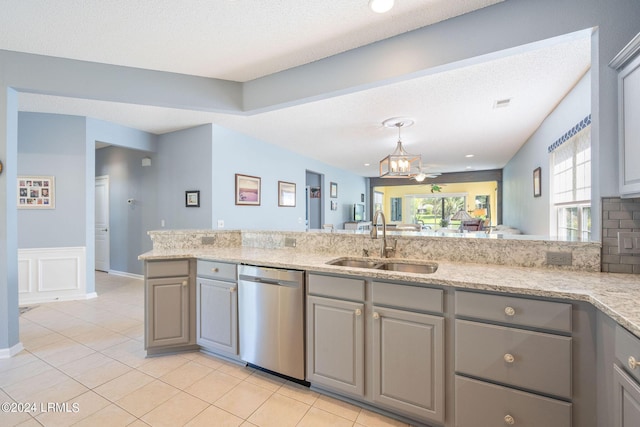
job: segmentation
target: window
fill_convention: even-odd
[[[448,225],[451,217],[461,209],[465,209],[466,203],[466,195],[440,195],[436,196],[428,195],[414,195],[406,196],[408,205],[410,210],[411,222],[419,223],[427,226],[432,229],[437,229]],[[453,225],[459,225],[459,221],[453,221]]]
[[[555,217],[552,222],[556,224],[556,232],[558,237],[570,240],[590,240],[591,232],[591,131],[590,125],[580,130],[555,149],[552,154],[553,205]]]

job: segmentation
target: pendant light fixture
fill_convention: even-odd
[[[422,169],[421,155],[410,154],[404,150],[401,139],[401,128],[408,127],[414,124],[414,120],[407,118],[392,118],[386,120],[382,123],[385,127],[398,129],[398,139],[395,151],[380,161],[380,177],[408,178],[413,177],[421,173]]]

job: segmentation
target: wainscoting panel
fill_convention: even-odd
[[[19,249],[18,253],[19,273],[19,304],[24,305],[39,302],[62,300],[87,299],[93,296],[86,293],[86,252],[85,247],[66,247],[62,248],[49,248]]]

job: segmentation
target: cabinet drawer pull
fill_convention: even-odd
[[[515,357],[511,354],[508,353],[504,355],[504,361],[511,364],[512,363],[514,363],[515,359]]]
[[[360,316],[362,314],[362,310],[360,309],[356,309],[355,311],[355,315],[358,316]]]
[[[231,287],[230,290],[231,294],[232,293],[236,292],[237,288],[235,287]]]
[[[514,308],[509,306],[507,306],[504,310],[504,311],[506,315],[511,317],[515,315],[516,312]]]
[[[376,320],[380,318],[380,314],[376,312],[374,312],[373,315],[373,319],[377,319]]]
[[[628,364],[629,368],[633,370],[637,368],[636,367],[640,366],[640,362],[638,362],[634,356],[630,356],[628,359]]]
[[[188,285],[188,280],[187,282],[186,280],[182,282],[182,286],[185,287]]]
[[[218,273],[219,271],[219,269],[217,268],[213,268],[210,270],[214,273]]]
[[[515,423],[515,419],[510,415],[506,415],[504,418],[505,424],[510,425],[514,425]]]

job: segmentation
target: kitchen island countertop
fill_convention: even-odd
[[[304,253],[291,248],[271,249],[244,247],[227,248],[207,248],[155,250],[139,255],[141,260],[155,260],[185,258],[191,258],[283,268],[366,277],[429,285],[445,285],[460,289],[481,290],[588,302],[640,338],[640,275],[608,273],[565,271],[562,270],[480,264],[445,262],[438,261],[439,267],[435,273],[425,274],[398,272],[364,268],[344,267],[326,264],[327,262],[342,256],[322,253]]]

